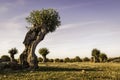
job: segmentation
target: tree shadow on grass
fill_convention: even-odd
[[[34,72],[50,72],[48,71],[57,72],[55,71],[60,72],[69,71],[67,72],[74,71],[78,71],[78,72],[83,70],[86,71],[90,71],[88,72],[93,71],[103,71],[98,69],[99,68],[77,68],[65,67],[61,67],[47,66],[39,66],[39,68],[34,70],[27,69],[13,70],[4,70],[0,71],[0,74],[4,74],[2,75],[6,74],[10,74],[13,73],[11,74],[18,73],[28,73],[32,71],[32,72],[36,71]]]
[[[65,67],[66,68],[62,67],[55,67],[51,66],[53,67],[49,66],[41,66],[35,71],[44,71],[42,72],[49,71],[80,71],[84,70],[85,71],[103,71],[96,68],[71,68],[67,67],[69,68]]]

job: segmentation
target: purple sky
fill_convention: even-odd
[[[38,46],[36,50],[36,53],[39,57],[38,50],[39,48],[46,47],[50,50],[50,54],[47,56],[50,58],[56,58],[73,57],[78,56],[83,57],[88,56],[86,57],[91,57],[91,49],[96,48],[107,54],[110,57],[120,56],[120,0],[0,0],[0,55],[4,55],[2,54],[8,55],[8,50],[15,47],[19,50],[19,54],[16,55],[17,58],[22,52],[24,48],[24,46],[22,43],[26,34],[27,30],[27,29],[24,27],[28,25],[25,20],[25,16],[26,18],[32,10],[39,10],[43,8],[53,8],[58,10],[60,14],[61,18],[61,22],[62,24],[56,31],[56,32],[48,34],[45,38]]]

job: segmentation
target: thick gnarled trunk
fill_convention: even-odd
[[[35,50],[37,46],[39,43],[40,42],[43,40],[46,34],[46,30],[44,29],[40,30],[42,31],[36,32],[34,30],[30,32],[30,31],[26,34],[25,41],[24,40],[25,49],[21,55],[20,56],[20,64],[25,68],[29,67],[32,68],[38,68],[38,62],[37,57],[35,53]]]
[[[37,56],[35,54],[35,50],[37,46],[39,43],[40,42],[42,41],[45,35],[46,34],[42,34],[42,33],[38,36],[37,37],[37,38],[35,42],[34,40],[31,46],[30,51],[28,56],[27,61],[28,62],[30,67],[32,67],[37,68],[38,66]]]

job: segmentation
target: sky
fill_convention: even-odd
[[[76,56],[80,56],[81,58],[86,57],[91,57],[91,52],[93,48],[95,48],[99,49],[102,53],[106,53],[109,57],[115,57],[120,56],[120,0],[0,0],[0,56],[5,55],[9,55],[7,51],[14,47],[18,48],[19,53],[15,56],[17,59],[24,49],[23,41],[28,30],[27,31],[26,26],[30,25],[26,22],[25,18],[29,15],[31,11],[36,10],[40,10],[44,8],[50,8],[57,9],[61,18],[61,25],[56,31],[45,36],[44,41],[40,42],[36,49],[36,54],[39,58],[40,54],[38,53],[38,49],[45,47],[49,49],[50,53],[46,56],[49,58],[63,58],[68,57],[72,58]]]

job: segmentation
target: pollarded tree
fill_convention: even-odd
[[[25,45],[25,49],[21,55],[20,56],[20,65],[21,63],[24,67],[28,62],[28,65],[32,68],[37,68],[38,66],[37,56],[35,54],[35,50],[37,46],[39,43],[40,42],[44,39],[45,35],[46,35],[51,32],[53,32],[59,27],[61,22],[60,21],[59,13],[56,10],[52,9],[44,9],[40,10],[32,11],[28,17],[26,19],[28,23],[31,23],[29,24],[34,26],[30,27],[29,31],[28,31],[24,40],[23,43]]]
[[[94,59],[94,62],[100,62],[99,58],[100,52],[101,51],[97,49],[93,49],[92,51],[92,55]]]
[[[43,58],[43,62],[46,62],[47,60],[46,56],[49,52],[50,51],[46,48],[43,48],[39,49],[39,54],[41,54]]]
[[[11,58],[11,62],[14,62],[15,61],[14,56],[14,55],[18,53],[18,50],[15,48],[13,48],[9,50],[8,53],[9,53]]]
[[[99,57],[100,58],[100,62],[106,62],[107,60],[107,55],[105,53],[101,53]]]

